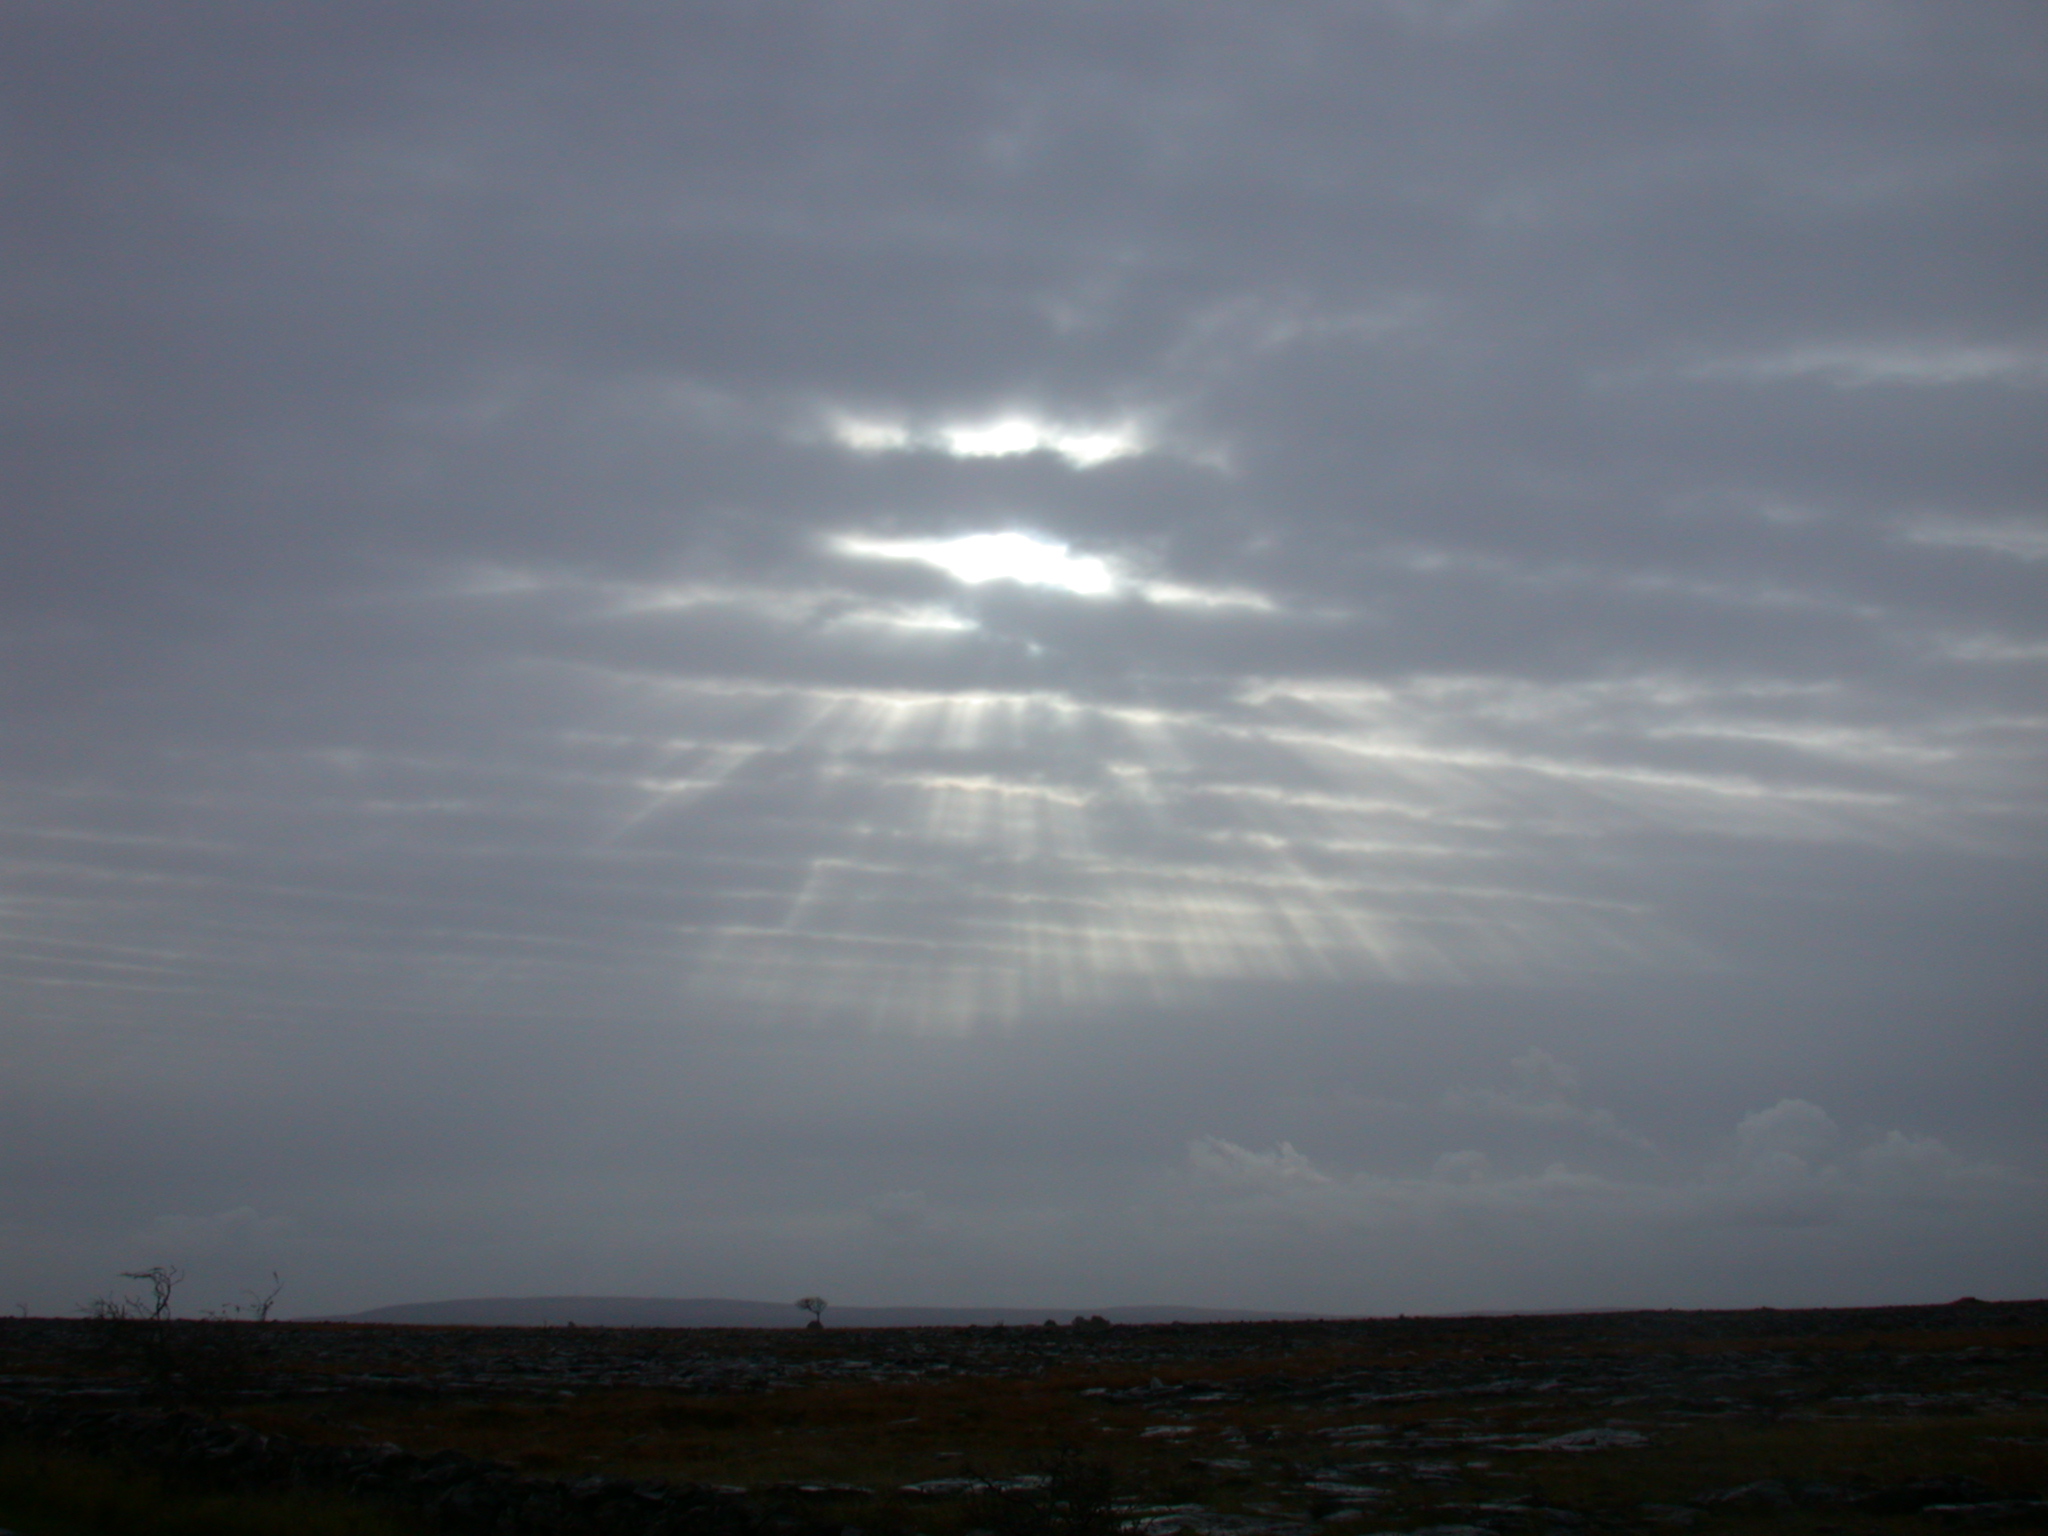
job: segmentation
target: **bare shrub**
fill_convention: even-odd
[[[235,1309],[236,1314],[254,1322],[263,1323],[270,1321],[271,1312],[283,1288],[281,1277],[273,1269],[271,1273],[272,1287],[266,1292],[260,1293],[245,1289],[244,1294],[248,1299],[245,1304]]]
[[[149,1321],[158,1322],[167,1319],[174,1289],[185,1277],[184,1271],[176,1266],[157,1265],[141,1271],[122,1272],[124,1278],[149,1281],[153,1295],[146,1314]]]
[[[122,1274],[123,1278],[148,1282],[152,1293],[147,1301],[132,1295],[105,1294],[89,1300],[81,1310],[109,1354],[146,1380],[151,1394],[167,1401],[214,1406],[249,1384],[265,1346],[244,1325],[267,1322],[284,1283],[274,1270],[268,1292],[245,1291],[246,1303],[216,1309],[197,1320],[178,1320],[170,1316],[173,1294],[186,1273],[176,1266],[159,1265]]]

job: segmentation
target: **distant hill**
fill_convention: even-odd
[[[706,1328],[790,1328],[803,1326],[809,1318],[793,1304],[718,1298],[685,1299],[589,1296],[547,1297],[473,1298],[397,1305],[315,1320],[416,1325],[579,1326]],[[1076,1315],[1100,1315],[1117,1324],[1299,1320],[1312,1314],[1230,1310],[1179,1306],[1134,1306],[1094,1309],[991,1307],[987,1308],[833,1306],[825,1314],[827,1326],[838,1328],[1041,1324],[1050,1318],[1066,1324]]]

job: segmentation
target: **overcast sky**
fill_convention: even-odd
[[[2048,9],[2035,0],[1524,0],[524,3],[519,0],[14,0],[0,25],[6,240],[0,703],[0,1306],[64,1314],[143,1264],[181,1264],[195,1312],[283,1274],[287,1314],[461,1295],[580,1292],[1080,1307],[1159,1302],[1347,1312],[1899,1302],[2048,1293],[2044,726],[2048,726]]]

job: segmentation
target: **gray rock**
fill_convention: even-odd
[[[1703,1502],[1722,1507],[1731,1507],[1751,1511],[1784,1510],[1792,1508],[1795,1503],[1792,1493],[1785,1483],[1777,1479],[1764,1479],[1717,1492],[1708,1496]]]
[[[1648,1437],[1636,1431],[1601,1426],[1578,1430],[1540,1440],[1522,1448],[1530,1451],[1564,1453],[1576,1453],[1612,1449],[1629,1449],[1645,1447],[1650,1443]]]

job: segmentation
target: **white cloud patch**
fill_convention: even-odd
[[[2031,562],[2048,560],[2048,523],[2013,520],[1987,521],[1936,515],[1907,521],[1899,526],[1894,537],[1905,543],[1927,546],[1963,549]]]
[[[1840,1139],[1840,1130],[1824,1110],[1807,1101],[1788,1098],[1769,1108],[1747,1115],[1738,1125],[1735,1134],[1736,1153],[1743,1166],[1753,1169],[1807,1163],[1826,1155]]]
[[[907,426],[898,421],[842,416],[832,419],[831,436],[840,446],[861,453],[881,453],[907,450],[918,445],[918,440]]]
[[[1036,453],[1049,454],[1082,471],[1150,451],[1147,436],[1135,422],[1125,421],[1101,424],[1067,424],[1020,412],[985,419],[918,426],[897,418],[834,414],[827,420],[828,435],[838,446],[862,454],[925,452],[965,460],[1019,457]]]
[[[1993,1164],[1967,1160],[1936,1138],[1893,1130],[1856,1153],[1854,1163],[1857,1179],[1871,1192],[1888,1201],[1902,1205],[1945,1208],[1980,1203],[1998,1196],[2020,1182],[2011,1171]]]
[[[1080,596],[1103,597],[1118,591],[1120,578],[1108,559],[1076,553],[1063,543],[1020,531],[1010,530],[935,539],[876,539],[845,535],[832,543],[839,553],[857,558],[914,561],[928,565],[971,587],[1001,580],[1054,589]]]
[[[1262,593],[1242,587],[1203,587],[1169,581],[1147,580],[1134,583],[1134,590],[1148,601],[1167,607],[1183,607],[1200,610],[1220,610],[1237,609],[1267,613],[1276,611],[1278,606],[1271,598]]]
[[[1282,296],[1261,292],[1230,297],[1191,317],[1166,361],[1172,375],[1226,373],[1261,355],[1305,347],[1384,344],[1412,340],[1442,318],[1442,303],[1419,290],[1385,294],[1377,302],[1331,309],[1305,294]]]
[[[1609,1110],[1579,1104],[1580,1073],[1540,1049],[1531,1049],[1512,1061],[1514,1081],[1508,1088],[1451,1089],[1445,1096],[1445,1105],[1454,1110],[1501,1117],[1537,1125],[1571,1128],[1643,1150],[1651,1150],[1649,1142],[1621,1124]]]
[[[1332,1187],[1333,1179],[1314,1167],[1310,1160],[1285,1141],[1266,1151],[1256,1151],[1213,1135],[1190,1144],[1188,1159],[1201,1177],[1227,1188],[1285,1195],[1304,1190],[1320,1190]]]
[[[1766,354],[1709,359],[1684,368],[1684,376],[1701,379],[1765,383],[1810,379],[1840,388],[1899,387],[1939,387],[1989,383],[2026,387],[2048,382],[2048,347],[1989,344],[1812,343]]]
[[[1622,1223],[1692,1227],[1813,1227],[1869,1218],[1889,1206],[1953,1209],[2006,1199],[2029,1190],[2033,1182],[1997,1164],[1970,1161],[1933,1137],[1890,1131],[1844,1155],[1840,1129],[1825,1111],[1808,1101],[1788,1099],[1744,1117],[1732,1135],[1732,1156],[1661,1177],[1619,1177],[1555,1161],[1535,1171],[1500,1171],[1485,1152],[1469,1148],[1443,1153],[1426,1177],[1331,1172],[1285,1141],[1263,1151],[1211,1136],[1189,1143],[1186,1162],[1194,1190],[1220,1211],[1255,1221],[1262,1213],[1332,1229],[1443,1223]],[[1547,1058],[1529,1068],[1554,1088],[1561,1077]],[[1519,1111],[1528,1100],[1501,1096]]]
[[[1841,1138],[1839,1128],[1824,1110],[1805,1100],[1787,1099],[1746,1116],[1734,1130],[1734,1162],[1717,1171],[1705,1188],[1730,1220],[1763,1225],[1814,1225],[1836,1220],[1856,1188],[1840,1166],[1826,1160]]]
[[[1131,597],[1163,607],[1217,613],[1230,610],[1272,614],[1278,607],[1269,596],[1242,586],[1217,587],[1141,576],[1125,560],[1112,556],[1077,553],[1065,543],[1043,535],[1012,529],[924,539],[889,539],[845,534],[830,541],[829,547],[838,554],[859,559],[900,560],[924,563],[971,587],[1005,580],[1086,597]]]
[[[1951,634],[1934,636],[1932,644],[1935,651],[1946,659],[1965,662],[1995,664],[2048,662],[2048,640],[1997,634]]]
[[[1656,1192],[1557,1163],[1532,1173],[1498,1175],[1484,1154],[1468,1148],[1439,1158],[1428,1177],[1400,1177],[1361,1172],[1345,1175],[1327,1172],[1287,1142],[1262,1152],[1211,1136],[1189,1144],[1188,1165],[1195,1189],[1231,1214],[1256,1220],[1263,1212],[1333,1230],[1350,1227],[1369,1229],[1490,1217],[1512,1218],[1591,1205],[1617,1214],[1646,1212],[1655,1204]]]

